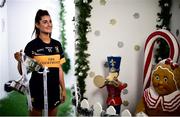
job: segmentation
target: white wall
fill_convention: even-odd
[[[0,43],[1,41],[0,46],[0,66],[1,64],[0,71],[0,98],[4,97],[6,94],[4,90],[4,83],[8,81],[9,80],[8,67],[8,45],[7,30],[7,5],[5,4],[6,5],[2,8],[0,8]]]
[[[21,50],[19,49],[24,49],[25,45],[35,37],[31,37],[34,27],[34,21],[35,15],[38,9],[47,9],[49,12],[51,16],[53,23],[53,27],[52,38],[59,40],[60,40],[60,28],[59,15],[60,9],[59,4],[59,0],[35,0],[37,1],[31,0],[8,0],[3,8],[0,8],[0,37],[1,41],[0,46],[0,66],[1,64],[0,73],[0,98],[4,97],[6,94],[6,92],[4,92],[4,83],[10,80],[13,80],[18,79],[21,77],[18,72],[17,69],[17,63],[15,59],[14,58],[14,54],[15,52]],[[71,60],[71,67],[72,67],[68,74],[65,74],[65,77],[66,87],[71,87],[75,80],[74,73],[74,34],[73,29],[74,31],[74,26],[72,20],[75,13],[74,10],[74,3],[71,1],[65,1],[65,8],[67,9],[65,17],[66,23],[65,27],[67,32],[66,31],[67,45],[67,52]]]
[[[105,78],[107,75],[107,71],[104,67],[104,63],[107,59],[107,56],[121,56],[122,58],[120,69],[120,74],[119,79],[123,82],[129,83],[127,89],[129,94],[123,95],[122,93],[122,100],[128,100],[129,104],[127,107],[122,105],[122,109],[128,108],[133,113],[135,109],[136,103],[140,100],[142,92],[143,78],[142,79],[143,69],[143,65],[144,57],[143,53],[144,45],[145,41],[149,34],[156,30],[156,25],[157,13],[160,12],[160,8],[158,5],[158,0],[106,0],[106,5],[100,5],[100,1],[94,0],[92,3],[92,15],[90,20],[92,27],[92,31],[88,35],[88,39],[90,42],[88,51],[91,55],[89,59],[90,61],[90,69],[89,73],[93,73],[96,75],[103,75]],[[107,92],[105,88],[99,90],[93,83],[93,77],[88,76],[86,80],[86,95],[91,104],[98,102],[104,105],[105,99],[106,101]],[[176,19],[176,14],[173,19],[173,27],[179,28],[179,19],[180,18]],[[110,22],[111,19],[114,19],[118,22],[114,25],[111,25]],[[139,52],[134,50],[135,45],[141,46]],[[117,47],[119,41],[125,45],[121,48]],[[136,13],[139,13],[139,18],[135,19],[133,15]],[[94,32],[98,30],[101,34],[97,37]],[[175,7],[179,7],[179,2]],[[179,9],[177,11],[179,15]]]
[[[12,1],[8,1],[8,29],[9,51],[9,71],[11,71],[10,75],[10,79],[16,79],[20,77],[19,73],[17,72],[16,61],[14,58],[14,53],[24,48],[27,43],[32,40],[31,35],[33,31],[34,27],[34,21],[35,15],[38,9],[50,9],[49,11],[51,15],[54,27],[53,28],[53,32],[52,37],[56,39],[60,38],[59,37],[59,32],[58,34],[59,29],[58,18],[58,14],[54,11],[57,10],[58,5],[56,1],[56,3],[50,3],[47,1],[38,0],[35,2],[32,1],[34,0],[26,0],[28,1],[20,0],[14,0]],[[43,5],[42,3],[43,1]]]
[[[120,55],[122,58],[120,74],[119,79],[123,82],[128,82],[128,94],[122,96],[122,100],[129,100],[129,106],[126,107],[122,106],[122,109],[127,108],[132,112],[133,112],[137,103],[140,98],[142,89],[142,81],[143,61],[144,57],[143,53],[144,43],[147,37],[151,32],[155,30],[157,14],[160,10],[158,4],[158,0],[107,0],[106,6],[100,5],[99,0],[93,0],[92,5],[92,15],[90,19],[92,27],[92,32],[88,33],[87,37],[90,42],[88,51],[91,55],[89,59],[90,61],[90,69],[89,73],[93,72],[97,75],[101,75],[106,76],[107,72],[103,65],[109,55]],[[19,78],[20,76],[17,71],[16,66],[16,62],[13,56],[14,52],[18,51],[24,48],[27,43],[32,40],[31,36],[34,26],[34,19],[36,11],[40,8],[49,10],[54,25],[52,37],[56,39],[59,39],[59,8],[59,4],[58,0],[36,0],[34,3],[34,0],[8,0],[6,6],[0,9],[0,41],[1,39],[0,48],[0,65],[4,67],[0,67],[0,98],[5,94],[3,90],[4,82],[10,80]],[[74,83],[75,78],[74,75],[74,32],[72,31],[74,27],[73,23],[66,23],[68,45],[67,50],[71,59],[72,68],[69,74],[65,76],[67,87]],[[87,90],[85,95],[88,97],[88,101],[93,104],[99,101],[103,105],[107,94],[106,89],[99,89],[94,86],[92,77],[88,76],[86,80],[87,84],[86,90]],[[180,0],[173,0],[173,4],[172,9],[173,14],[171,20],[171,28],[173,33],[175,33],[177,28],[180,30],[180,24],[178,23],[180,20],[179,9],[180,11]],[[73,1],[67,0],[65,2],[67,10],[67,22],[71,21],[74,14],[73,9],[74,11]],[[116,25],[110,25],[110,19],[116,19],[117,21]],[[124,46],[120,49],[117,45],[119,41],[124,43]],[[140,17],[136,20],[133,16],[134,13],[139,13]],[[140,50],[135,52],[134,47],[135,45],[140,45]],[[99,30],[101,35],[97,36],[94,33]],[[180,40],[180,36],[177,36],[178,40]],[[5,24],[1,22],[5,22]]]
[[[74,16],[75,16],[75,9],[74,2],[71,0],[65,0],[64,2],[66,14],[65,12],[65,22],[66,22],[65,26],[66,34],[67,44],[67,48],[66,50],[70,59],[71,63],[71,68],[68,74],[65,75],[66,85],[66,87],[70,87],[75,83],[76,77],[74,75],[74,62],[75,58],[74,60],[75,56],[74,58],[75,49],[74,45],[75,39],[75,33],[73,32],[74,28],[74,22],[72,21]]]
[[[178,41],[180,45],[180,22],[179,24],[180,18],[180,0],[173,0],[172,3],[173,3],[172,6],[171,11],[172,15],[170,24],[171,28],[171,32],[175,35],[178,40]],[[179,35],[176,35],[176,31],[179,30]],[[179,64],[180,62],[180,57],[179,59]]]
[[[15,0],[11,1],[12,0],[8,1],[8,28],[9,28],[8,32],[9,38],[8,37],[9,43],[9,71],[10,79],[16,79],[20,77],[20,76],[16,68],[16,61],[14,58],[14,53],[19,50],[24,48],[27,43],[33,39],[33,36],[31,39],[31,35],[33,31],[34,27],[34,21],[35,15],[38,9],[47,9],[49,12],[51,16],[53,23],[53,27],[52,38],[59,40],[60,36],[60,30],[59,15],[60,9],[59,4],[59,0],[45,0],[47,1],[41,0],[35,0],[37,1],[31,0]],[[74,40],[73,25],[71,24],[72,20],[72,18],[66,20],[70,22],[65,26],[68,28],[67,33],[67,42],[68,40],[67,50],[72,62],[71,64],[72,68],[69,74],[65,76],[67,87],[72,85],[71,84],[75,81],[71,79],[75,78],[73,76],[73,66],[74,48],[73,50],[74,45],[73,44]],[[74,13],[73,9],[74,5],[72,3],[67,5],[71,5],[71,8],[72,12],[67,14],[67,18],[73,17],[73,13]]]

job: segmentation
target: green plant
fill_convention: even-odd
[[[90,68],[89,67],[89,60],[87,59],[90,55],[91,54],[87,53],[89,41],[87,39],[86,35],[90,30],[90,22],[86,19],[89,18],[91,15],[91,10],[92,8],[90,4],[93,1],[91,0],[79,0],[75,2],[75,5],[78,11],[77,16],[77,18],[75,18],[76,23],[77,23],[75,27],[77,27],[76,30],[77,36],[75,43],[76,44],[75,51],[76,60],[75,61],[75,76],[77,76],[77,82],[80,89],[80,93],[82,97],[81,99],[85,98],[84,97],[84,94],[86,90],[85,87],[86,87],[85,80],[86,76],[87,78],[88,73],[87,73]]]

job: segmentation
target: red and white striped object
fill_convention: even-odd
[[[152,66],[154,54],[153,50],[154,48],[155,43],[159,37],[160,38],[161,38],[165,40],[169,46],[170,50],[169,57],[167,58],[171,58],[174,62],[178,62],[179,56],[179,45],[177,40],[173,34],[169,31],[164,29],[159,29],[161,30],[157,30],[150,34],[147,39],[145,43],[144,54],[144,68],[143,81],[144,85],[143,83],[143,88],[144,90],[150,86],[151,80],[151,73],[153,68]]]
[[[153,87],[149,87],[151,88],[147,88],[144,92],[144,99],[148,107],[148,108],[153,109],[157,109],[158,105],[161,105],[162,110],[165,112],[173,112],[177,110],[180,106],[180,91],[178,90],[177,90],[170,94],[166,95],[160,95],[155,91]]]

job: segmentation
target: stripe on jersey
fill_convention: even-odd
[[[61,64],[63,64],[65,62],[65,58],[61,58],[60,60],[60,55],[59,54],[57,55],[49,55],[43,56],[45,55],[41,56],[34,56],[34,58],[37,62],[41,64],[45,67],[45,66],[49,68],[59,68]]]

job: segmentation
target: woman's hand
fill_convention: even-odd
[[[21,57],[22,55],[21,54],[22,50],[19,52],[14,53],[14,57],[19,63],[21,61]]]
[[[66,90],[64,90],[66,89],[62,90],[61,95],[61,103],[64,103],[66,99]]]
[[[22,50],[19,51],[21,52],[18,52],[14,53],[14,57],[18,62],[18,63],[17,67],[20,74],[22,75],[21,60],[22,62],[22,53],[21,55]]]

